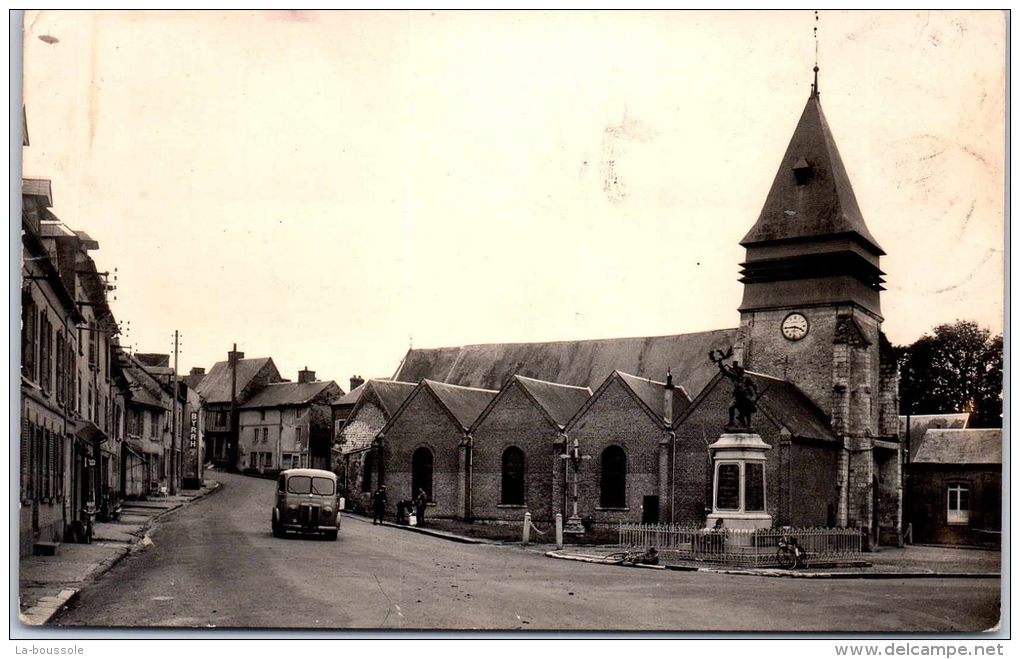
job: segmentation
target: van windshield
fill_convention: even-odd
[[[314,494],[318,495],[329,496],[334,494],[334,483],[331,479],[319,477],[314,477],[312,480],[312,489]]]
[[[330,478],[302,476],[293,476],[288,479],[287,488],[288,492],[294,494],[313,494],[323,496],[330,496],[334,494],[335,490],[334,482]]]
[[[311,478],[308,476],[293,476],[288,479],[287,492],[295,494],[308,494],[311,490]]]

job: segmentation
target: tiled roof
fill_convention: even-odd
[[[458,386],[428,380],[424,380],[420,386],[427,386],[465,430],[470,427],[498,392],[493,390]]]
[[[339,388],[334,381],[319,381],[308,383],[296,383],[292,382],[268,384],[239,406],[242,409],[250,409],[301,405],[307,403],[327,389],[334,388],[339,392]]]
[[[830,419],[810,399],[793,384],[788,381],[757,373],[748,372],[757,385],[759,393],[758,408],[780,426],[784,426],[796,437],[839,442],[839,438],[831,428]]]
[[[230,402],[231,394],[231,371],[227,361],[220,361],[213,366],[200,383],[197,390],[207,403],[221,403]],[[273,370],[276,370],[271,358],[253,358],[237,360],[236,390],[239,395],[253,378],[267,365],[272,365]]]
[[[802,392],[793,384],[785,380],[747,370],[747,374],[754,382],[758,391],[757,405],[758,411],[752,418],[753,426],[758,415],[763,415],[781,427],[785,427],[793,436],[808,439],[839,442],[839,438],[832,429],[828,416],[822,411]],[[732,391],[733,383],[719,372],[708,386],[673,425],[680,426],[686,418],[707,401],[713,398],[707,394],[715,387],[723,387],[728,391]],[[727,407],[721,407],[718,411],[720,429],[727,419]]]
[[[783,158],[758,220],[740,243],[745,246],[756,243],[837,235],[855,236],[871,246],[880,254],[885,254],[868,230],[855,197],[849,178],[824,115],[817,95],[812,94],[806,105]],[[793,171],[798,164],[810,166],[808,181],[799,184]]]
[[[514,380],[522,386],[560,428],[564,427],[585,402],[592,396],[591,388],[565,385],[519,376],[514,376]]]
[[[384,411],[386,418],[392,416],[412,392],[417,385],[413,383],[391,381],[389,380],[371,380],[371,389],[374,396],[380,403]]]
[[[1003,440],[1002,429],[929,429],[924,435],[919,448],[912,462],[916,464],[938,464],[953,465],[976,464],[1002,464]]]
[[[349,392],[339,397],[331,402],[331,406],[352,406],[358,403],[371,380],[364,382]]]
[[[961,429],[967,427],[970,415],[966,413],[949,413],[945,414],[910,415],[910,454],[911,460],[916,455],[925,434],[929,429]],[[899,435],[900,441],[907,445],[907,416],[899,416]]]
[[[155,408],[165,409],[162,400],[162,388],[158,380],[151,374],[131,355],[122,351],[119,356],[121,371],[128,383],[130,399],[132,403]]]
[[[622,370],[642,377],[662,379],[670,368],[678,384],[682,384],[688,392],[699,392],[714,375],[717,369],[707,357],[710,350],[724,350],[732,346],[736,337],[735,328],[669,336],[529,343],[484,344],[432,349],[412,349],[405,356],[393,379],[416,382],[426,379],[453,384],[494,389],[500,388],[515,374],[551,382],[583,387],[597,387],[615,370]]]
[[[664,418],[664,403],[665,383],[638,377],[622,372],[617,372],[621,379],[649,408],[659,419]],[[690,405],[691,398],[682,386],[674,388],[672,418],[677,419],[684,410]]]

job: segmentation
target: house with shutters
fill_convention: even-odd
[[[244,353],[236,350],[236,346],[228,354],[228,360],[218,362],[196,383],[196,389],[202,400],[202,421],[205,431],[206,453],[205,459],[218,467],[232,470],[237,469],[240,459],[238,439],[238,406],[267,385],[280,382],[282,378],[271,358],[245,358]]]
[[[238,468],[243,471],[259,473],[275,473],[284,469],[304,467],[327,469],[331,437],[331,421],[330,402],[343,392],[334,381],[317,381],[314,372],[306,368],[298,373],[298,382],[269,383],[239,404],[238,423],[239,459]]]

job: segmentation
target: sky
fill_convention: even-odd
[[[305,366],[348,389],[348,377],[390,377],[409,347],[668,335],[738,326],[740,240],[756,220],[810,90],[817,24],[820,99],[868,227],[885,251],[884,330],[894,344],[908,344],[937,324],[969,318],[999,334],[1004,322],[1005,22],[1000,12],[820,12],[685,12],[120,12],[30,11],[25,16],[23,95],[31,145],[23,149],[23,175],[51,179],[56,216],[101,243],[92,255],[101,270],[116,270],[115,317],[131,330],[120,340],[137,352],[170,352],[174,329],[182,334],[181,372],[223,360],[234,342],[249,357],[271,356],[286,379]]]

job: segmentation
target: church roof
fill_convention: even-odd
[[[711,331],[668,336],[526,343],[503,343],[427,349],[410,349],[392,379],[415,382],[425,379],[466,386],[499,389],[515,374],[555,383],[584,387],[597,387],[615,370],[625,371],[644,378],[663,378],[670,368],[677,382],[689,392],[698,392],[714,375],[717,368],[706,358],[710,350],[727,350],[735,342],[737,329],[724,329]]]
[[[851,236],[864,243],[879,255],[885,254],[866,226],[840,155],[816,93],[811,93],[781,163],[758,220],[740,243],[745,247],[757,243],[811,239],[826,236]]]
[[[665,400],[666,383],[656,381],[615,370],[608,376],[591,397],[580,408],[567,425],[567,429],[574,427],[586,416],[600,398],[608,392],[612,383],[617,382],[630,394],[630,399],[648,414],[651,419],[661,427],[666,428],[664,404]],[[691,404],[691,400],[683,386],[676,386],[672,400],[672,418],[676,420]]]
[[[420,385],[430,389],[463,429],[468,429],[485,409],[498,392],[493,390],[459,386],[426,380]]]
[[[828,416],[795,385],[789,381],[746,370],[746,375],[753,380],[758,392],[756,403],[759,413],[779,427],[785,427],[794,437],[830,442],[838,442],[839,438],[832,429]],[[719,405],[718,416],[720,427],[727,417],[727,407],[731,398],[727,396],[721,398],[709,395],[715,387],[724,386],[729,391],[733,384],[718,370],[715,377],[674,423],[674,428],[679,428],[701,405]],[[752,427],[755,422],[756,414],[752,419]]]
[[[662,382],[653,381],[649,379],[637,377],[623,372],[617,373],[626,384],[657,417],[662,418],[663,414],[664,396],[666,384]],[[677,419],[690,403],[691,399],[684,387],[678,386],[674,389],[672,418]]]
[[[592,395],[591,388],[565,385],[514,375],[474,422],[472,428],[478,427],[503,397],[510,387],[517,386],[521,387],[534,404],[542,411],[550,423],[561,431],[567,423]]]

